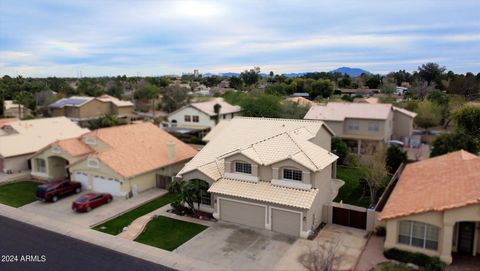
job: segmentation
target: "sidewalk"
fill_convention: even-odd
[[[383,255],[383,251],[384,249],[383,244],[384,240],[383,237],[375,236],[376,235],[371,235],[366,245],[364,250],[361,255],[357,265],[355,269],[357,271],[368,271],[377,265],[384,262],[388,261]]]
[[[142,233],[146,226],[154,217],[159,215],[169,217],[178,220],[199,224],[210,227],[215,222],[196,219],[186,216],[181,216],[171,213],[167,212],[167,210],[171,209],[170,204],[168,204],[158,209],[138,218],[131,223],[128,227],[127,230],[119,234],[118,236],[124,238],[128,240],[134,240]]]
[[[87,228],[82,228],[78,226],[59,221],[53,221],[44,217],[38,216],[30,212],[0,204],[0,215],[19,221],[38,227],[57,233],[84,241],[89,243],[107,248],[113,250],[172,268],[180,270],[219,270],[216,266],[181,255],[125,239],[103,233]]]

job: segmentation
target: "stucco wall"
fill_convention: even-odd
[[[32,156],[31,152],[30,154],[23,155],[11,157],[3,158],[3,171],[7,173],[7,170],[11,170],[14,172],[22,171],[24,170],[28,170],[28,159],[31,154]]]
[[[335,134],[335,136],[340,137],[342,137],[344,132],[343,123],[342,121],[324,121],[327,125]]]
[[[177,126],[181,126],[185,125],[192,126],[207,126],[213,128],[215,125],[215,121],[210,118],[211,117],[202,112],[194,108],[189,106],[182,109],[168,116],[168,120],[170,124],[171,124],[173,120],[177,120]],[[185,122],[185,118],[183,116],[188,115],[192,116],[192,121],[190,122]],[[193,122],[193,116],[195,115],[199,116],[199,122]]]
[[[442,212],[430,212],[388,220],[386,222],[386,226],[387,234],[385,242],[385,249],[393,248],[393,247],[404,250],[419,252],[433,256],[439,256],[444,261],[448,263],[452,262],[451,253],[453,249],[452,244],[453,238],[457,238],[453,235],[453,230],[457,222],[466,221],[480,221],[480,204],[476,204],[465,207],[453,209]],[[438,249],[436,250],[425,249],[398,243],[399,220],[408,220],[421,222],[433,225],[440,228],[439,234]],[[477,227],[476,233],[478,241],[479,230]]]
[[[332,136],[330,132],[324,127],[322,127],[317,134],[311,141],[312,142],[317,145],[329,151],[331,151],[331,140]]]
[[[53,158],[54,157],[60,157],[60,159],[65,159],[70,163],[74,161],[74,157],[64,151],[60,148],[55,148],[55,150],[50,146],[34,156],[33,155],[31,160],[32,170],[32,175],[41,178],[50,179],[62,177],[66,176],[65,173],[67,170],[64,166],[60,165],[59,161],[55,159],[49,159],[49,157]],[[36,158],[44,159],[46,163],[46,172],[44,173],[37,172],[37,167],[38,169]]]
[[[407,137],[412,135],[413,131],[413,118],[409,117],[406,115],[397,111],[394,111],[394,116],[393,135],[393,139],[401,139],[401,137]]]
[[[86,118],[99,117],[109,113],[111,113],[110,108],[110,103],[104,102],[98,101],[100,100],[93,99],[80,107],[79,116],[81,118]]]

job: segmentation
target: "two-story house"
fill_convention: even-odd
[[[117,98],[107,95],[103,95],[99,97],[74,96],[61,99],[49,105],[49,110],[52,116],[64,116],[82,125],[90,120],[100,118],[108,114],[116,115],[116,117],[129,120],[134,114],[134,106],[132,102],[120,100]]]
[[[319,226],[322,220],[322,210],[324,205],[330,203],[336,196],[344,182],[336,179],[336,161],[338,157],[330,152],[332,132],[322,121],[237,117],[216,127],[208,136],[209,143],[180,171],[179,176],[186,181],[198,179],[208,183],[209,189],[203,193],[201,210],[212,212],[217,219],[306,238]]]
[[[215,98],[208,101],[195,103],[192,103],[169,114],[168,119],[169,131],[175,133],[175,131],[188,131],[191,133],[197,133],[201,138],[204,135],[214,127],[221,121],[225,120],[229,120],[241,114],[241,106],[232,105],[226,102],[221,98]],[[218,113],[214,110],[217,105],[218,107]]]
[[[303,119],[318,120],[322,120],[334,131],[335,135],[345,140],[345,141],[353,151],[360,155],[368,155],[372,154],[378,149],[383,147],[385,143],[391,140],[400,140],[413,134],[413,121],[416,114],[407,110],[387,104],[349,103],[329,103],[325,105],[318,105],[311,107]]]

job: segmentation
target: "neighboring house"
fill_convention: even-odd
[[[316,105],[316,103],[303,97],[289,97],[284,100],[284,101],[288,102],[292,102],[297,104],[301,106],[305,106],[312,107],[310,106]]]
[[[336,179],[336,161],[338,157],[330,152],[332,132],[322,121],[237,117],[215,127],[207,137],[208,143],[178,174],[186,181],[198,179],[208,183],[209,189],[203,192],[200,209],[212,213],[218,219],[306,238],[321,224],[323,214],[323,206],[330,203],[337,196],[338,190],[345,182]]]
[[[349,103],[329,103],[325,105],[318,105],[311,107],[303,119],[322,120],[334,131],[335,135],[345,140],[347,144],[353,151],[360,155],[368,155],[373,154],[378,149],[383,147],[386,142],[393,139],[398,140],[411,136],[413,132],[413,120],[416,114],[407,110],[387,104]]]
[[[132,115],[134,115],[134,106],[132,102],[128,101],[123,101],[108,95],[103,95],[99,97],[94,97],[74,96],[61,99],[49,105],[50,112],[52,116],[64,116],[69,118],[72,120],[83,124],[89,120],[101,118],[107,114],[111,114],[116,116],[119,118],[123,118],[129,120]]]
[[[432,256],[437,256],[446,263],[452,262],[452,253],[474,256],[480,254],[480,157],[462,150],[426,160],[407,165],[400,177],[378,219],[386,223],[386,230],[385,249],[395,248],[415,252],[420,252]]]
[[[239,106],[232,105],[226,102],[221,98],[215,98],[205,102],[192,103],[169,114],[168,119],[169,125],[171,129],[165,129],[174,134],[179,131],[183,132],[186,131],[192,133],[198,133],[201,137],[214,127],[216,126],[218,117],[218,121],[229,120],[239,115],[241,111],[241,107]],[[214,108],[216,104],[220,105],[220,111],[218,116],[215,112]]]
[[[362,103],[375,104],[379,104],[380,102],[379,103],[379,98],[377,97],[370,97],[366,98],[354,98],[353,103]]]
[[[29,165],[28,160],[30,156],[47,145],[57,140],[79,136],[89,131],[88,129],[83,129],[67,118],[63,117],[57,117],[53,118],[47,118],[22,121],[14,121],[3,124],[0,128],[0,172],[17,172],[29,169]]]
[[[355,95],[370,95],[377,94],[381,92],[380,89],[359,88],[357,89],[339,88],[335,90],[335,94],[346,95],[354,96]]]
[[[73,180],[81,182],[84,189],[91,189],[98,192],[107,192],[117,196],[133,196],[137,193],[155,187],[165,188],[185,164],[189,160],[198,152],[194,149],[150,123],[140,123],[100,129],[72,138],[57,141],[44,148],[31,157],[32,167],[32,176],[43,179],[53,179],[69,177]]]
[[[4,111],[4,116],[19,118],[22,118],[31,114],[31,110],[30,109],[25,107],[26,106],[16,104],[14,101],[10,100],[5,100],[3,105]]]

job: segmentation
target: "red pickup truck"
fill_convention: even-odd
[[[81,192],[81,183],[71,181],[67,179],[60,180],[51,182],[44,184],[38,186],[36,192],[36,196],[39,200],[56,202],[60,198],[72,194]]]

